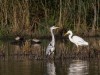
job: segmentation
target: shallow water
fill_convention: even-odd
[[[83,60],[75,59],[77,60],[73,59],[64,61],[52,61],[54,60],[50,61],[34,61],[26,59],[20,61],[13,59],[11,59],[7,61],[0,61],[0,74],[3,75],[100,75],[100,60],[95,59],[91,60]]]
[[[12,41],[1,41],[0,44],[0,75],[100,75],[100,61],[99,57],[100,45],[100,38],[84,38],[89,42],[89,46],[87,47],[80,47],[80,51],[79,56],[81,56],[81,58],[78,58],[78,56],[76,56],[75,57],[74,52],[75,54],[77,49],[75,45],[68,40],[61,39],[61,41],[57,40],[56,39],[56,44],[55,57],[58,58],[65,58],[63,59],[59,59],[51,60],[41,59],[42,58],[40,57],[45,58],[45,50],[47,46],[50,41],[51,40],[42,40],[42,43],[40,44],[30,44],[30,42],[25,42],[24,45],[18,43],[14,44],[12,44]],[[87,52],[88,49],[90,52],[90,56]],[[34,54],[32,54],[30,52],[31,50]],[[90,57],[90,58],[88,57],[89,55]],[[41,58],[40,59],[36,59],[39,58]],[[28,51],[28,55],[27,53]],[[84,55],[85,54],[87,55]],[[84,57],[85,56],[87,57]]]

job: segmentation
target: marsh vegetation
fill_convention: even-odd
[[[37,37],[48,36],[50,35],[48,30],[50,26],[55,25],[61,27],[57,32],[58,32],[58,35],[62,35],[63,33],[69,29],[73,30],[76,33],[80,35],[87,36],[98,36],[100,32],[100,0],[86,0],[88,1],[82,0],[47,0],[0,0],[0,33],[0,37],[10,36],[14,36],[18,35],[23,36]]]
[[[24,59],[24,58],[35,60],[33,59],[38,60],[43,60],[47,59],[46,54],[46,49],[48,44],[50,40],[48,39],[42,39],[42,43],[40,44],[33,44],[29,41],[27,40],[26,42],[22,43],[12,43],[12,41],[4,42],[1,41],[0,44],[0,58],[5,60],[9,58],[9,57],[17,59]],[[76,45],[75,45],[68,40],[64,40],[64,39],[61,40],[57,39],[56,42],[55,49],[56,47],[54,54],[54,59],[61,59],[59,60],[63,59],[61,60],[65,59],[63,60],[70,59],[89,59],[93,58],[91,59],[95,58],[99,59],[100,57],[100,38],[84,38],[89,42],[89,46],[85,46],[85,47],[83,46],[79,47],[79,52],[77,52],[77,48]]]

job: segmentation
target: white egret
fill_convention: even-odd
[[[46,51],[46,55],[49,55],[54,54],[55,46],[55,38],[53,32],[53,30],[58,28],[60,27],[51,26],[53,27],[50,27],[51,34],[52,36],[52,40],[47,47]]]
[[[84,41],[81,37],[77,36],[73,36],[73,34],[71,30],[69,30],[65,35],[69,34],[69,40],[77,46],[78,49],[78,46],[87,46],[88,44],[88,42]]]

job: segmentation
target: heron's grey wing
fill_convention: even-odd
[[[53,48],[51,41],[47,47],[46,51],[46,55],[50,55],[53,50],[54,46]]]

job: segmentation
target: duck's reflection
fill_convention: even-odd
[[[67,75],[87,75],[88,73],[88,65],[87,61],[78,60],[74,60],[70,65],[69,70],[69,74]]]
[[[47,64],[47,75],[56,75],[56,70],[55,72],[56,67],[55,66],[54,61],[48,61]]]

